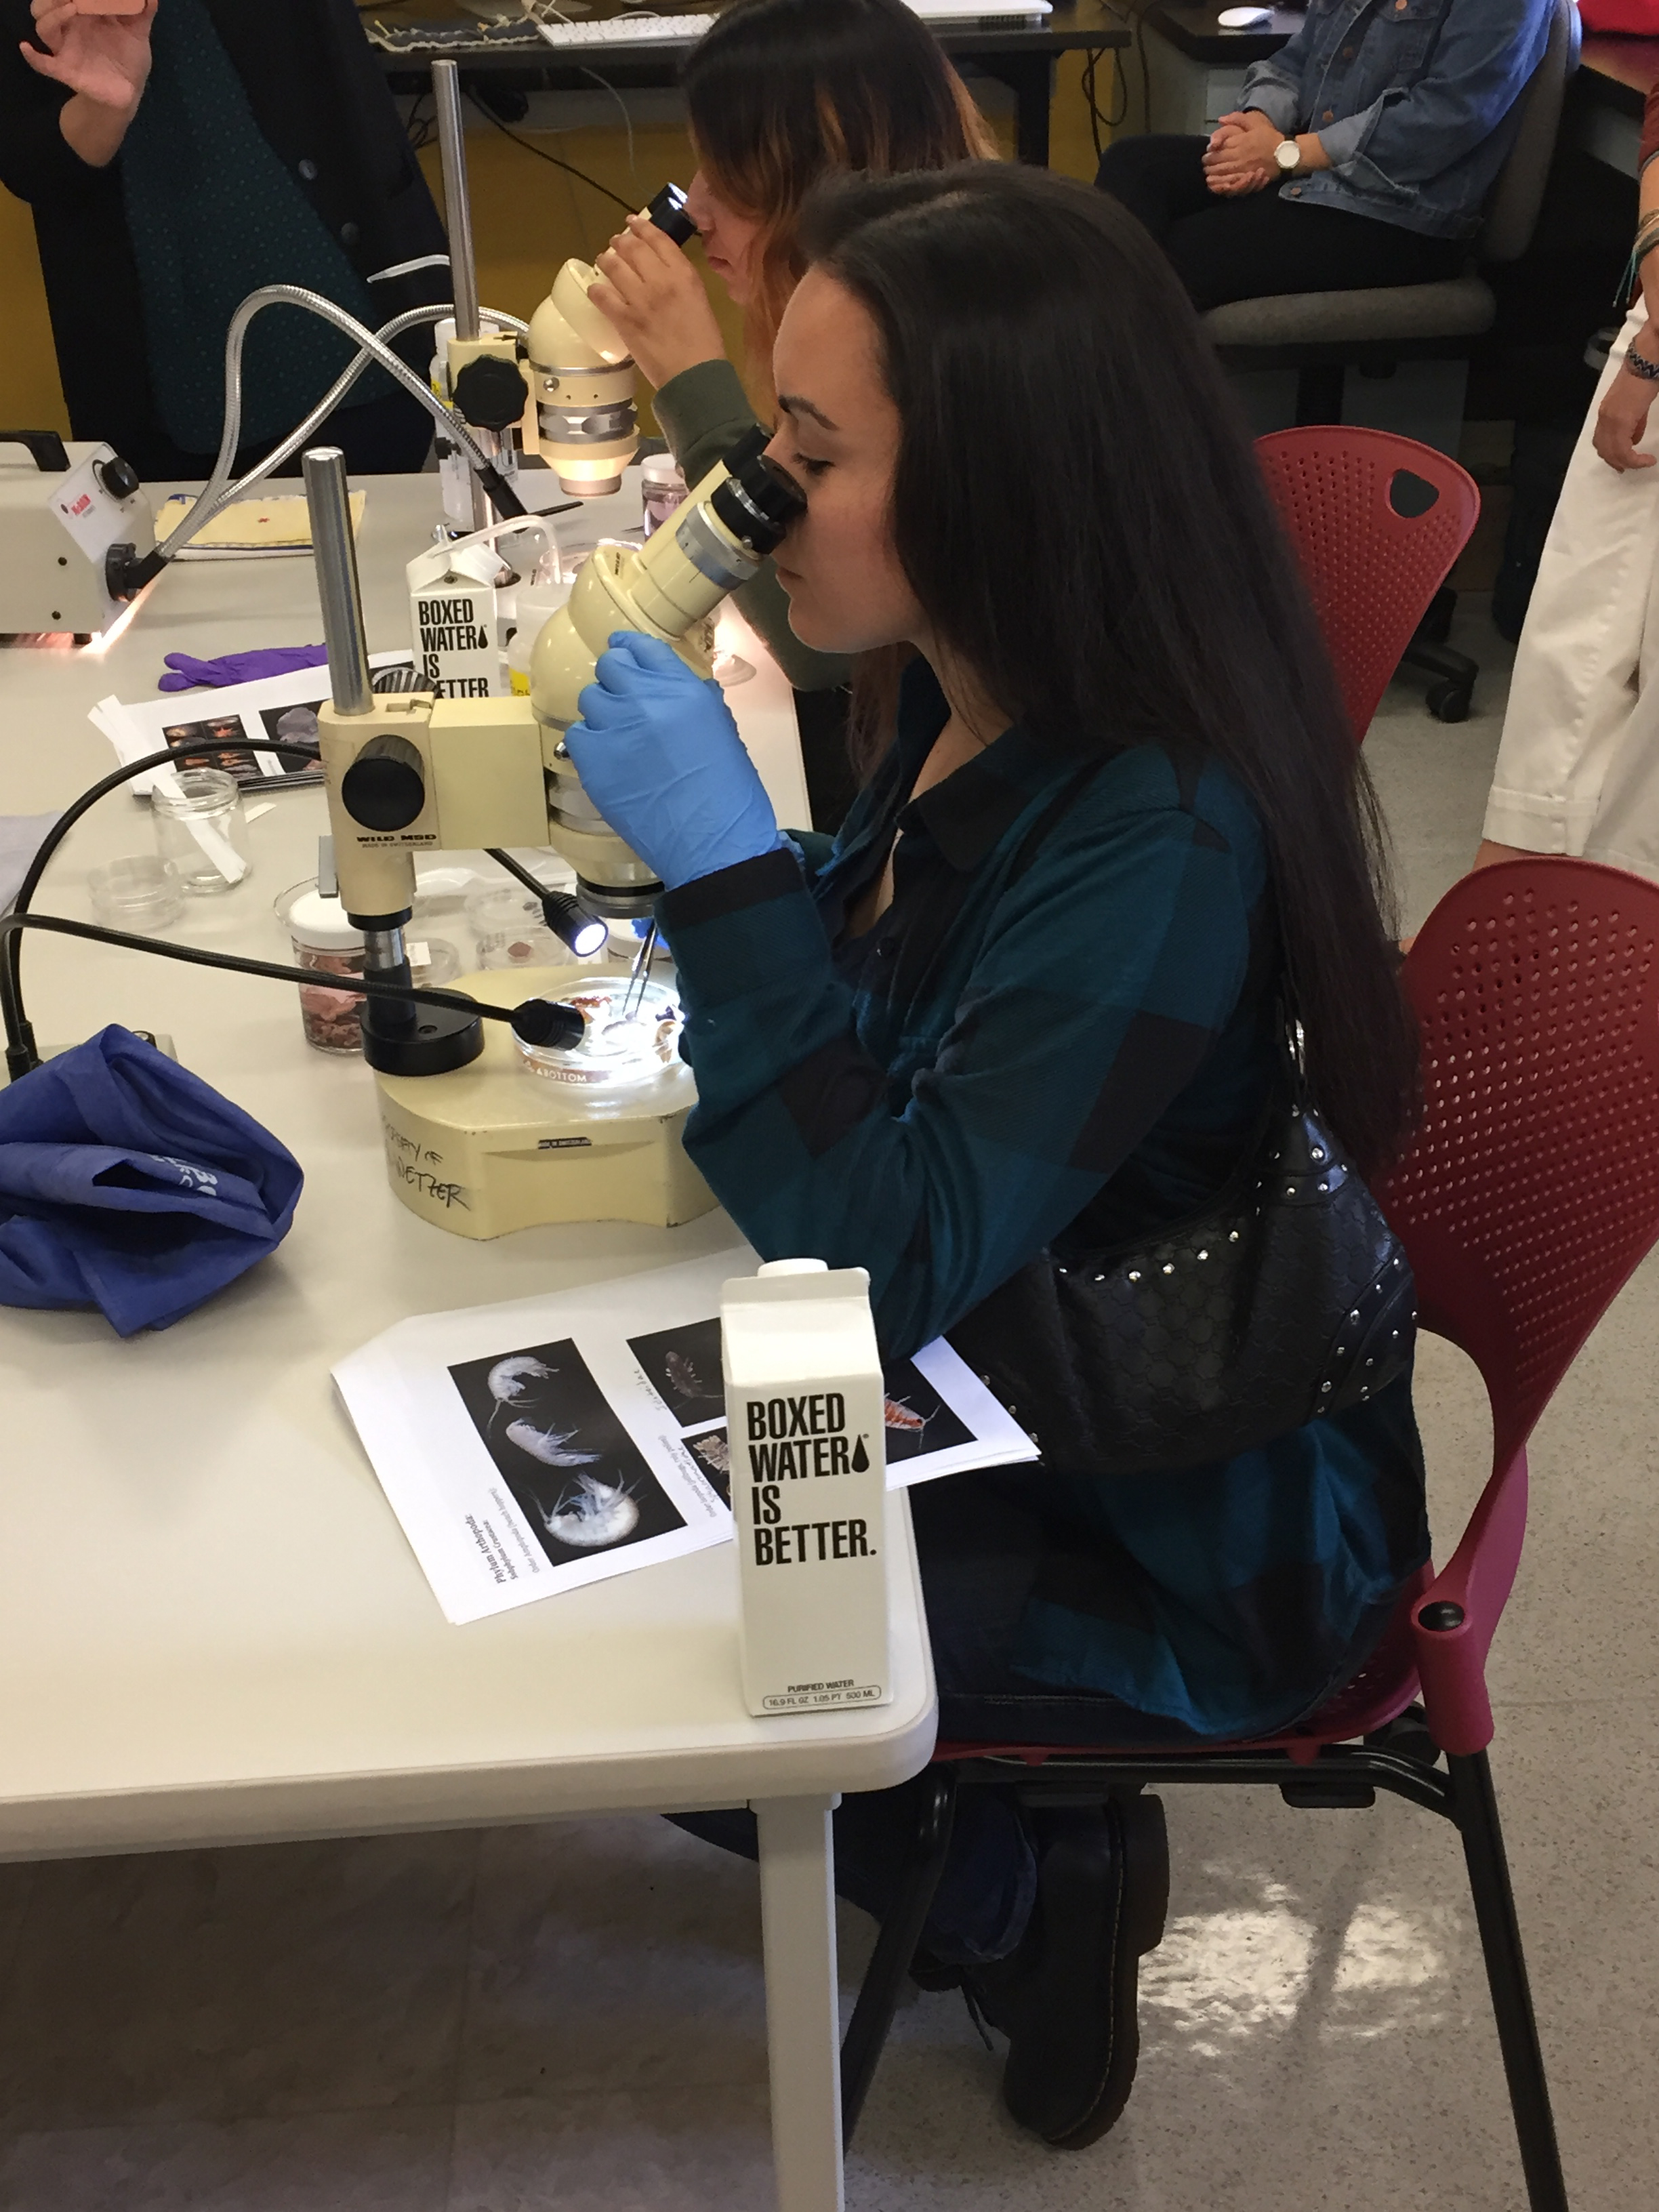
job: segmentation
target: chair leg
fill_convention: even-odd
[[[1449,1758],[1456,1820],[1462,1839],[1531,2212],[1568,2212],[1568,2202],[1488,1758],[1484,1751]]]
[[[1346,371],[1342,362],[1305,363],[1297,372],[1296,405],[1296,427],[1338,424],[1342,422]]]
[[[1402,665],[1426,672],[1436,679],[1431,685],[1426,698],[1431,710],[1441,721],[1455,722],[1466,720],[1470,710],[1474,685],[1479,675],[1479,663],[1446,645],[1437,643],[1420,629],[1402,654]]]
[[[948,1767],[933,1766],[921,1778],[917,1823],[909,1856],[894,1905],[884,1917],[842,2045],[842,2148],[850,2142],[886,2040],[902,1984],[936,1893],[948,1854],[955,1804],[956,1777]]]

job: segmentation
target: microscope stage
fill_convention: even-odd
[[[632,1084],[567,1085],[532,1070],[506,1024],[486,1022],[484,1053],[465,1068],[433,1078],[376,1076],[388,1170],[395,1194],[416,1215],[452,1233],[482,1240],[546,1224],[617,1219],[670,1227],[712,1210],[716,1200],[684,1152],[680,1136],[696,1094],[691,1070],[677,1058]],[[533,995],[567,1000],[593,986],[594,970],[564,967],[488,971],[461,977],[453,987],[488,1003],[512,1006]],[[621,989],[627,980],[621,972],[603,978],[603,988]]]

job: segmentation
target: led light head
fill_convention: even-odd
[[[547,927],[579,959],[586,960],[596,957],[608,943],[609,929],[605,921],[588,910],[577,898],[561,890],[544,893],[541,902]]]

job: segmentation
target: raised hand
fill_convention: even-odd
[[[598,257],[595,265],[600,281],[589,288],[589,296],[623,338],[646,380],[656,390],[686,368],[724,356],[724,341],[700,276],[684,252],[645,216],[629,214],[625,228]]]
[[[28,66],[95,105],[129,116],[136,110],[149,78],[151,64],[150,31],[158,0],[148,0],[141,13],[126,15],[82,13],[77,0],[33,0],[33,33],[46,51],[25,42],[21,50]]]

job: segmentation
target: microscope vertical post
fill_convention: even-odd
[[[369,716],[374,707],[343,452],[337,447],[308,449],[302,460],[334,710],[345,717]],[[400,916],[377,917],[379,927],[364,925],[365,973],[407,986],[411,981]],[[399,1038],[415,1028],[413,1003],[372,1000],[363,1011],[365,1030]],[[345,858],[337,846],[337,868]]]
[[[446,224],[449,250],[456,338],[460,341],[475,341],[481,336],[481,313],[458,65],[452,60],[438,59],[432,64],[432,79],[439,137]],[[471,489],[474,528],[484,528],[493,519],[483,489],[473,477]],[[487,452],[490,447],[489,433],[482,433]]]
[[[438,59],[431,66],[437,120],[457,336],[465,340],[480,336],[480,311],[458,68],[453,60]]]
[[[325,447],[307,450],[302,461],[333,702],[341,715],[362,715],[372,713],[374,700],[344,458],[340,447]]]

